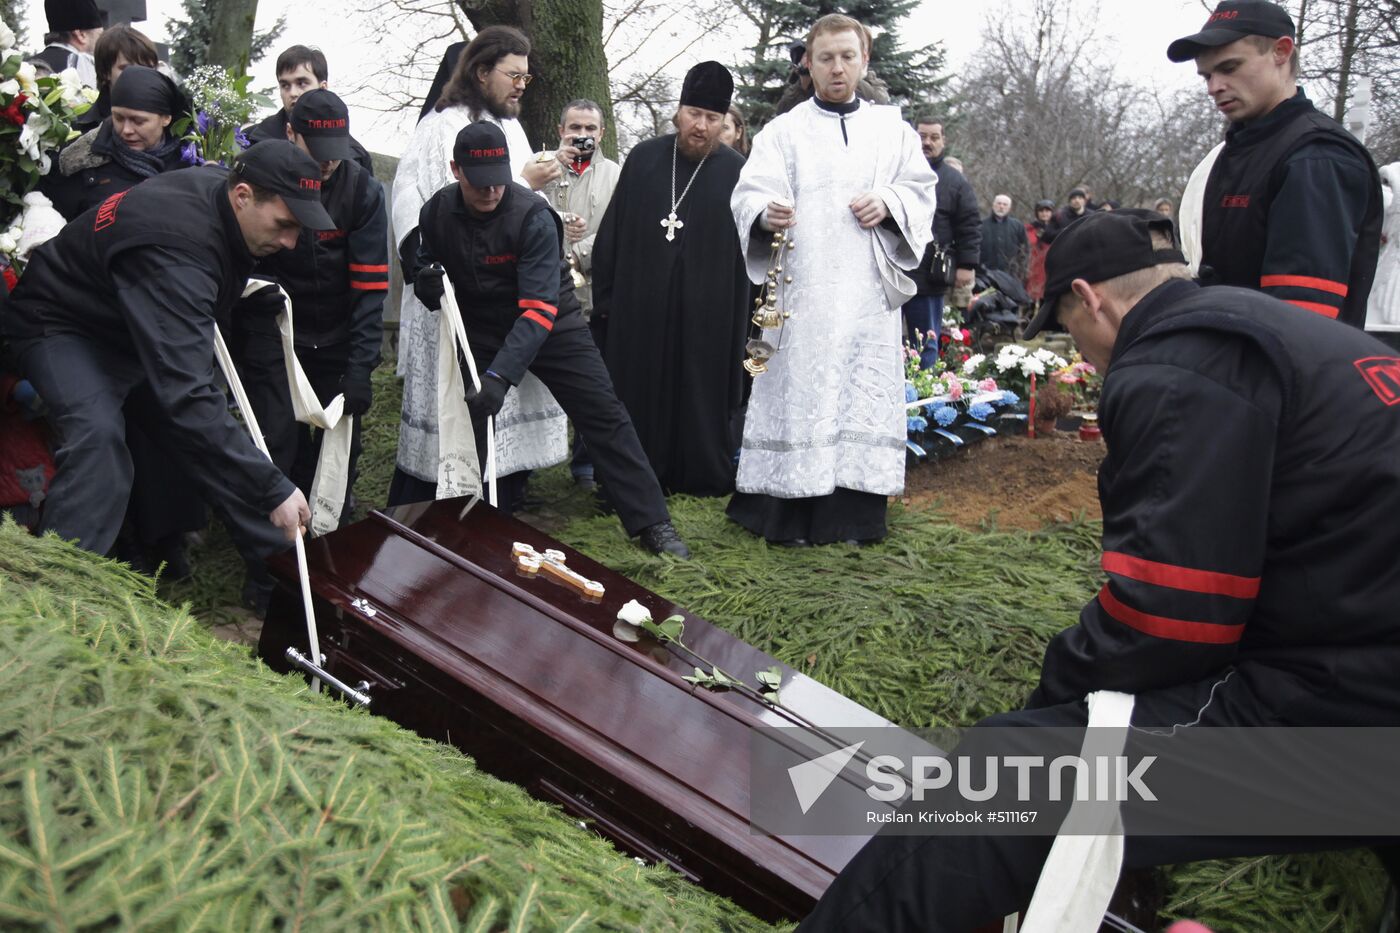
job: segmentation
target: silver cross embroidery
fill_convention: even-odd
[[[548,549],[541,554],[528,544],[515,541],[512,548],[512,559],[518,570],[527,576],[534,576],[542,570],[559,581],[575,589],[585,598],[593,600],[601,600],[605,591],[603,584],[588,579],[565,566],[566,557],[563,552],[553,549]]]

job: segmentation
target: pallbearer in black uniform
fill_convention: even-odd
[[[458,183],[439,191],[422,207],[417,269],[413,273],[415,295],[431,310],[441,309],[444,269],[455,291],[481,381],[481,391],[468,398],[481,464],[486,464],[485,420],[499,412],[507,393],[530,371],[551,391],[592,451],[598,477],[629,535],[639,535],[647,549],[687,558],[690,553],[670,522],[665,500],[584,322],[568,268],[562,258],[563,229],[560,220],[543,199],[513,182],[505,135],[497,125],[482,122],[465,126],[456,137],[450,168]]]
[[[737,415],[744,399],[743,349],[748,327],[750,292],[734,224],[727,206],[745,159],[734,150],[719,143],[719,133],[734,87],[730,72],[717,62],[702,62],[690,70],[685,79],[676,116],[677,133],[642,142],[630,153],[595,241],[593,264],[594,315],[607,318],[606,361],[618,394],[626,406],[659,481],[668,492],[723,496],[734,489],[734,456],[738,448]]]
[[[293,107],[287,130],[287,138],[319,163],[322,182],[321,201],[336,226],[331,230],[303,230],[295,248],[260,259],[253,275],[276,281],[292,299],[297,357],[323,406],[343,392],[346,412],[357,416],[350,456],[351,487],[360,450],[360,423],[371,404],[371,373],[380,361],[383,304],[388,288],[387,216],[382,185],[353,160],[347,107],[333,91],[317,89],[301,95]],[[276,317],[284,303],[275,288],[269,287],[240,301],[233,350],[274,462],[308,495],[320,449],[320,433],[295,422]]]
[[[302,228],[331,229],[334,225],[320,204],[320,170],[312,158],[285,141],[260,143],[238,157],[229,173],[212,168],[162,174],[113,197],[69,223],[58,236],[38,248],[0,318],[0,328],[16,354],[22,371],[46,401],[57,442],[56,467],[41,527],[100,554],[112,547],[126,508],[133,470],[125,443],[124,400],[139,387],[149,388],[159,408],[145,428],[199,481],[208,500],[236,518],[247,546],[265,556],[281,550],[310,516],[305,496],[254,446],[245,429],[234,420],[214,374],[214,325],[228,326],[230,313],[257,258],[294,246]]]

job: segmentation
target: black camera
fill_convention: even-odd
[[[580,151],[580,153],[586,153],[594,151],[596,146],[595,140],[590,136],[575,136],[572,140],[572,146]]]

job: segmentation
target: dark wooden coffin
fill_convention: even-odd
[[[675,612],[685,616],[685,643],[727,671],[746,677],[777,664],[776,660],[478,499],[456,499],[390,509],[307,544],[321,650],[329,673],[349,684],[367,681],[371,711],[470,753],[482,768],[562,807],[631,854],[669,865],[682,875],[768,919],[802,917],[865,840],[848,836],[785,838],[754,834],[749,827],[750,731],[760,725],[785,725],[784,718],[742,694],[700,689],[681,679],[694,668],[648,637],[631,644],[613,635],[617,610],[631,598],[643,602],[658,622]],[[272,564],[278,583],[259,648],[275,669],[288,670],[287,647],[308,651],[295,560],[289,553]],[[882,718],[781,664],[783,705],[811,722],[840,727],[888,725]],[[592,601],[546,576],[523,576],[511,563],[512,544],[517,541],[565,552],[569,566],[606,587],[602,601]]]

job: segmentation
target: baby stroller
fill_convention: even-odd
[[[978,269],[975,280],[972,300],[965,313],[965,324],[972,334],[972,345],[978,352],[991,353],[999,341],[1018,339],[1023,329],[1026,314],[1032,305],[1032,300],[1021,282],[1012,274],[1002,270]]]

